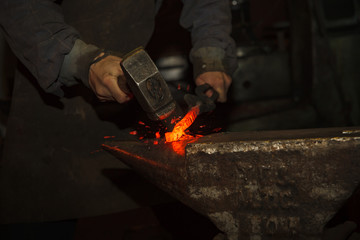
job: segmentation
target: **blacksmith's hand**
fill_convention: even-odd
[[[122,58],[113,55],[109,55],[104,58],[94,63],[90,66],[89,73],[89,83],[90,87],[94,92],[100,101],[116,101],[120,103],[124,103],[130,100],[131,96],[130,92],[126,86],[126,80],[123,72],[120,66],[120,62],[122,61]],[[104,54],[103,52],[94,59],[101,58]]]
[[[201,85],[205,83],[209,84],[211,87],[219,93],[219,98],[216,100],[219,102],[223,102],[223,103],[227,101],[227,93],[232,81],[232,78],[227,74],[223,72],[206,72],[201,74],[195,79],[195,83],[197,86]],[[213,94],[209,90],[206,94],[210,97]]]

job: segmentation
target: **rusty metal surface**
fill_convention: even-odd
[[[351,195],[360,182],[360,128],[331,128],[323,129],[228,133],[213,134],[188,144],[184,156],[176,153],[168,142],[154,145],[152,141],[148,143],[130,142],[107,142],[104,146],[120,159],[141,173],[157,185],[197,211],[209,217],[220,230],[224,231],[229,239],[320,239],[324,226],[334,215]]]
[[[109,141],[102,146],[131,167],[145,176],[161,188],[178,198],[185,194],[186,194],[186,175],[185,156],[174,151],[171,144],[166,144],[162,143],[158,144],[154,144],[154,142],[159,140],[154,140],[147,143],[145,143],[138,141]]]

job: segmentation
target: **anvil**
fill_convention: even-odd
[[[159,187],[198,212],[208,217],[225,234],[227,239],[268,239],[272,237],[284,239],[320,239],[325,226],[334,216],[359,185],[360,181],[360,128],[327,128],[325,129],[311,129],[276,131],[217,133],[196,139],[173,143],[160,142],[156,144],[151,140],[147,142],[111,141],[106,142],[103,147]]]

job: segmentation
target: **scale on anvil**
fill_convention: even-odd
[[[331,218],[335,215],[360,184],[360,128],[325,128],[323,129],[309,129],[293,130],[220,133],[207,135],[193,142],[183,142],[185,154],[179,154],[174,151],[171,144],[162,141],[155,146],[150,140],[146,143],[139,141],[108,141],[102,147],[163,190],[198,212],[208,217],[225,235],[223,239],[253,239],[260,235],[264,237],[296,239],[306,236],[313,239],[321,239],[322,231]],[[360,202],[359,198],[352,202]]]

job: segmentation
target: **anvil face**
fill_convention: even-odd
[[[105,143],[103,147],[125,163],[148,178],[153,182],[155,181],[158,186],[163,189],[167,189],[166,191],[175,196],[182,195],[183,186],[186,186],[186,167],[185,148],[189,143],[197,141],[199,139],[194,137],[190,137],[187,139],[182,141],[178,141],[170,143],[165,143],[165,139],[148,140],[144,142],[138,141],[110,141]]]
[[[334,215],[360,184],[360,128],[331,128],[329,129],[318,129],[275,131],[212,134],[192,142],[183,142],[185,151],[182,155],[176,152],[171,144],[162,142],[158,144],[134,142],[108,142],[103,147],[161,188],[197,211],[209,217],[221,231],[226,232],[228,239],[236,239],[240,236],[249,236],[264,235],[293,237],[299,235],[319,237],[324,226]]]

